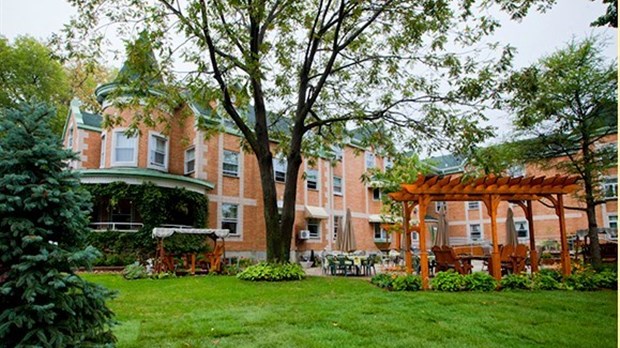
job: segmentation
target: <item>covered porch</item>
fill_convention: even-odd
[[[484,203],[491,222],[491,229],[492,247],[489,265],[489,271],[497,280],[501,279],[501,265],[497,226],[497,214],[499,203],[505,201],[515,204],[522,208],[530,227],[529,245],[531,266],[534,273],[538,271],[538,257],[536,248],[535,229],[532,206],[533,201],[547,200],[555,208],[555,212],[558,217],[561,245],[561,256],[562,272],[565,276],[570,274],[570,257],[567,243],[563,196],[578,190],[577,177],[562,176],[546,177],[497,177],[492,175],[476,178],[469,178],[462,176],[424,176],[420,174],[414,183],[402,183],[400,191],[388,194],[391,198],[403,204],[403,212],[404,222],[403,227],[406,271],[411,274],[413,270],[411,243],[411,232],[418,232],[420,245],[425,246],[428,235],[425,219],[418,219],[418,225],[411,224],[413,210],[417,205],[419,214],[425,214],[430,203],[436,201],[480,201]],[[427,247],[420,247],[420,271],[424,289],[428,288],[429,278],[428,253]]]

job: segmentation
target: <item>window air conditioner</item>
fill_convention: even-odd
[[[308,230],[301,230],[299,233],[299,239],[304,240],[305,240],[310,238],[310,231]]]

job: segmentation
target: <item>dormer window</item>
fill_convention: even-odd
[[[367,170],[376,167],[375,159],[375,155],[371,152],[366,152],[365,155],[365,160],[366,168]]]
[[[116,130],[113,134],[113,143],[112,166],[137,166],[137,151],[138,137],[137,135],[129,136],[125,134],[124,130]]]
[[[168,139],[162,135],[158,133],[153,132],[149,132],[149,162],[148,167],[159,170],[164,170],[164,171],[168,169]]]

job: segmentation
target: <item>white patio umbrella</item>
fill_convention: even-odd
[[[508,245],[512,245],[516,246],[518,243],[518,239],[517,232],[515,226],[514,220],[514,216],[513,212],[511,208],[508,208],[506,222],[506,244]]]

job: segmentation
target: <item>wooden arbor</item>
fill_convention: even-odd
[[[411,214],[415,206],[419,206],[418,211],[424,214],[432,201],[483,201],[491,220],[491,232],[493,247],[491,257],[491,274],[497,279],[501,279],[501,268],[498,242],[497,221],[497,207],[502,200],[517,204],[524,210],[530,229],[530,244],[532,267],[532,271],[538,271],[537,256],[535,241],[532,201],[546,199],[555,207],[556,214],[559,218],[562,271],[564,275],[570,275],[570,259],[568,249],[564,211],[563,195],[576,191],[580,187],[576,183],[578,178],[558,175],[551,177],[498,177],[491,175],[474,179],[461,176],[456,177],[448,176],[424,176],[420,174],[414,183],[402,183],[400,191],[388,194],[393,199],[403,203],[403,213],[404,221],[409,222],[411,218]],[[419,225],[415,228],[404,222],[406,261],[407,272],[412,274],[411,237],[410,233],[415,230],[419,231],[421,273],[423,286],[427,290],[429,277],[428,262],[428,254],[426,248],[426,228],[424,219],[420,219]]]

